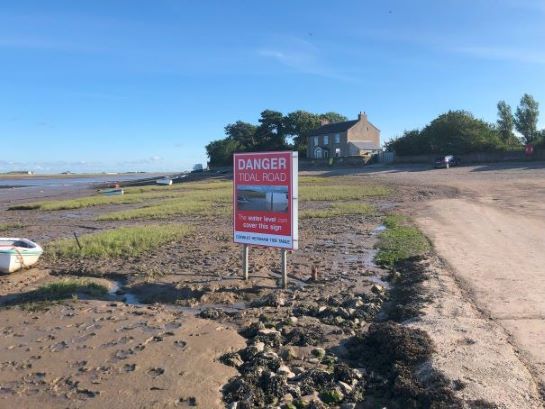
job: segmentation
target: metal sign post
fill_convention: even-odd
[[[248,280],[248,271],[249,251],[249,246],[245,244],[244,243],[242,250],[243,270],[244,280]]]
[[[281,259],[282,279],[282,288],[287,289],[288,285],[287,266],[287,250],[282,248],[281,253]]]

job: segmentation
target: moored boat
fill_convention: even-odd
[[[167,177],[164,177],[157,180],[156,179],[156,184],[163,185],[167,185],[169,186],[173,184],[173,182],[171,178]]]
[[[124,194],[124,190],[120,188],[112,188],[110,189],[100,190],[101,193],[107,196],[122,195]]]
[[[0,238],[0,272],[7,273],[14,272],[22,268],[29,267],[35,264],[43,253],[43,249],[37,244],[27,239],[21,238]]]

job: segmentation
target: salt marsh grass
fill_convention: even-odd
[[[120,220],[143,219],[162,219],[174,216],[201,215],[210,215],[227,214],[229,211],[228,203],[231,202],[232,193],[231,189],[220,188],[211,190],[201,190],[189,191],[178,198],[167,200],[144,207],[109,213],[99,216],[97,220]]]
[[[320,209],[312,209],[302,210],[300,213],[300,219],[317,218],[327,218],[348,215],[372,215],[376,213],[376,210],[374,206],[366,203],[343,203],[341,202],[326,208]]]
[[[129,187],[124,189],[126,194],[134,194],[150,192],[165,192],[176,191],[199,190],[209,190],[227,188],[232,188],[232,181],[224,180],[211,180],[213,181],[193,182],[188,182],[176,184],[169,186],[151,186],[133,187]]]
[[[12,222],[10,223],[0,223],[0,232],[8,232],[13,229],[22,228],[26,226],[23,223],[19,222]]]
[[[81,236],[79,238],[81,250],[74,239],[63,239],[55,241],[49,244],[47,248],[47,252],[53,259],[64,258],[98,258],[136,256],[148,250],[150,250],[158,246],[181,238],[190,234],[193,230],[190,226],[179,224],[172,224],[168,225],[146,225],[130,227],[124,227]]]
[[[107,295],[108,290],[105,286],[92,281],[88,279],[79,278],[75,279],[69,278],[60,280],[42,285],[34,294],[32,298],[43,300],[54,300],[70,298],[78,294],[84,294],[95,297]]]
[[[391,267],[398,263],[413,257],[422,255],[430,251],[431,247],[429,241],[417,228],[410,224],[410,220],[404,216],[398,215],[391,215],[386,217],[384,224],[388,229],[380,234],[377,246],[379,250],[375,260],[379,264]]]
[[[231,190],[232,182],[218,181],[211,182],[203,182],[185,183],[172,186],[151,186],[128,188],[124,189],[126,194],[118,196],[105,196],[100,194],[74,199],[37,202],[22,204],[12,206],[7,210],[35,210],[37,209],[45,211],[68,210],[100,206],[119,204],[133,204],[142,203],[150,200],[172,198],[178,197],[183,198],[189,194],[201,192],[203,197],[208,194],[205,192],[219,191],[223,193]],[[211,197],[215,194],[209,194]]]
[[[358,185],[350,184],[345,185],[341,184],[334,185],[303,185],[299,188],[300,198],[303,201],[327,201],[358,200],[368,198],[388,196],[391,192],[386,186],[365,184]]]

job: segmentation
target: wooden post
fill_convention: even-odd
[[[76,232],[73,232],[73,234],[75,238],[77,244],[79,248],[79,250],[82,250],[82,247],[79,240],[77,235]]]
[[[281,251],[281,256],[282,282],[282,286],[285,290],[288,286],[287,265],[287,250],[283,249]]]
[[[248,280],[248,269],[249,253],[249,249],[248,251],[249,246],[246,244],[244,244],[242,249],[243,273],[244,280]]]

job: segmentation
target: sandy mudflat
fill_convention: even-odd
[[[305,219],[300,222],[301,249],[289,255],[290,286],[279,292],[279,251],[253,247],[250,253],[250,281],[241,280],[240,247],[232,243],[229,215],[212,218],[204,216],[175,216],[167,223],[185,223],[197,228],[195,235],[165,245],[141,257],[100,260],[54,260],[44,256],[37,268],[0,278],[0,367],[0,407],[186,407],[220,408],[238,401],[238,408],[278,405],[296,399],[325,401],[342,396],[342,401],[330,402],[330,408],[357,401],[357,408],[429,407],[470,408],[542,408],[543,352],[542,242],[545,168],[536,164],[507,164],[432,170],[425,166],[370,167],[362,171],[342,170],[310,173],[326,175],[334,185],[380,183],[390,186],[394,195],[368,200],[378,209],[376,214]],[[45,245],[52,240],[146,222],[146,220],[98,221],[97,216],[120,209],[115,205],[59,211],[6,211],[10,204],[36,200],[19,189],[17,196],[0,196],[0,212],[6,222],[23,222],[9,234],[34,238]],[[436,252],[389,271],[372,263],[384,213],[409,213],[432,241]],[[24,299],[43,284],[68,277],[85,277],[120,289],[104,297],[84,297],[29,308]],[[57,198],[85,196],[89,191],[60,190],[42,194]],[[329,203],[302,202],[302,210],[325,208]],[[409,374],[407,379],[391,368],[403,367]],[[319,281],[310,281],[312,271],[318,271]],[[143,204],[128,204],[122,208],[137,208]],[[408,358],[419,356],[416,364]]]
[[[136,307],[114,302],[82,301],[50,307],[46,312],[21,312],[18,308],[0,311],[3,347],[0,351],[0,384],[0,407],[93,408],[114,407],[118,408],[183,407],[198,405],[211,408],[222,407],[220,388],[237,371],[218,362],[218,357],[225,353],[241,348],[245,341],[233,329],[212,321],[186,316],[162,307]]]

